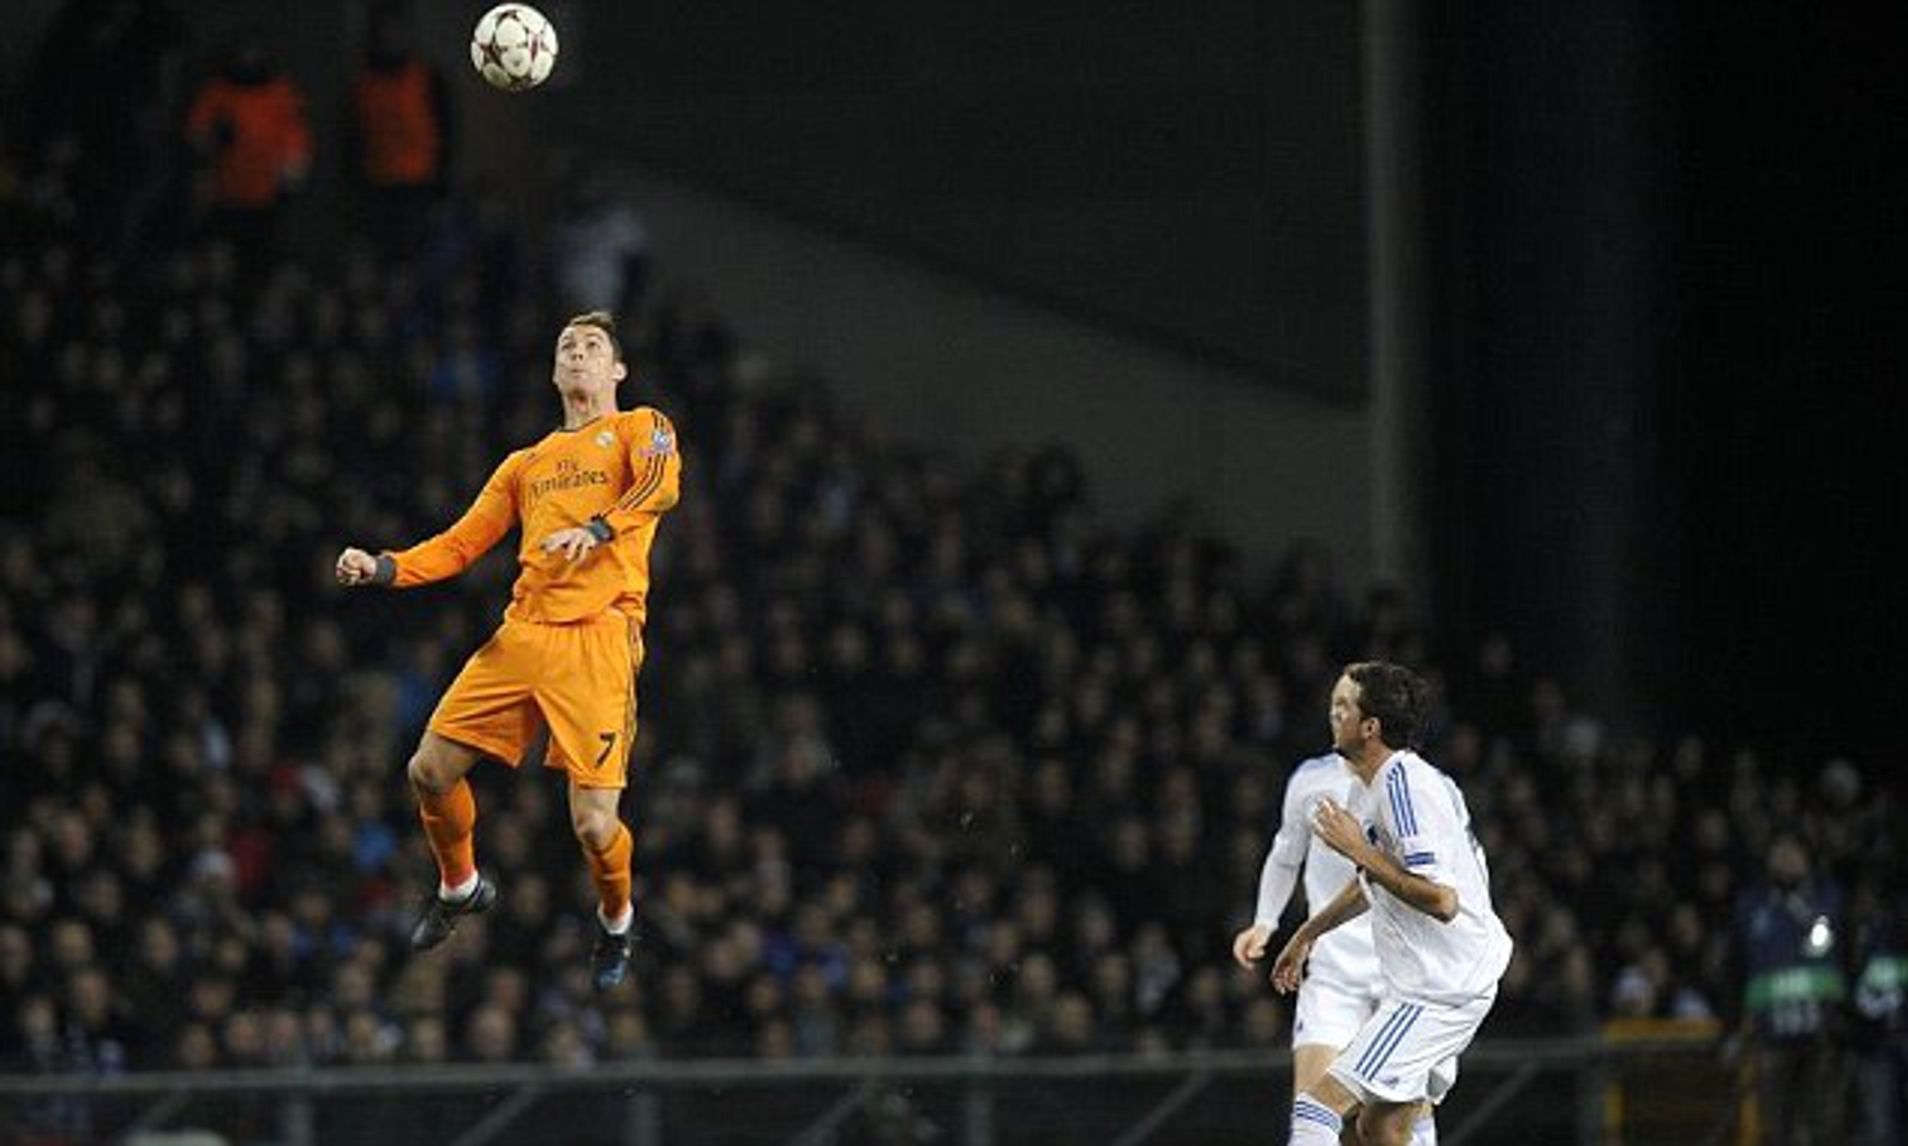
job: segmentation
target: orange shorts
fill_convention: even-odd
[[[616,789],[626,787],[628,754],[637,732],[635,684],[644,653],[639,622],[612,612],[588,621],[559,625],[507,620],[467,662],[440,701],[428,724],[429,731],[517,766],[537,733],[547,726],[551,737],[545,766],[564,769],[578,787]]]

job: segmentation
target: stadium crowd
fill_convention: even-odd
[[[1323,748],[1325,692],[1345,659],[1382,655],[1431,669],[1443,688],[1429,756],[1463,777],[1517,952],[1488,1034],[1586,1032],[1610,1017],[1742,1018],[1754,943],[1741,922],[1776,850],[1800,850],[1835,936],[1846,1001],[1826,1023],[1839,1046],[1901,1054],[1901,1005],[1857,1007],[1864,959],[1898,941],[1901,816],[1889,792],[1845,761],[1771,761],[1717,738],[1650,739],[1610,731],[1500,636],[1433,640],[1394,590],[1349,591],[1323,551],[1297,538],[1276,577],[1255,580],[1224,541],[1177,516],[1142,528],[1109,525],[1065,447],[1003,454],[977,469],[884,434],[746,346],[705,299],[663,283],[631,312],[637,393],[673,414],[686,452],[684,496],[660,540],[632,795],[644,952],[633,980],[599,1003],[584,965],[593,892],[578,876],[554,775],[480,768],[478,854],[504,898],[436,955],[410,959],[402,939],[433,870],[400,771],[433,699],[502,608],[514,565],[500,550],[458,582],[409,595],[343,596],[329,573],[344,540],[403,544],[453,519],[500,456],[552,424],[550,268],[468,200],[445,200],[416,259],[352,245],[324,265],[277,253],[252,266],[214,230],[170,236],[130,257],[91,226],[70,165],[20,163],[0,205],[0,373],[6,392],[0,557],[0,1039],[7,1071],[84,1072],[279,1064],[537,1060],[575,1064],[640,1055],[1024,1054],[1286,1044],[1288,1006],[1230,960],[1292,763]]]

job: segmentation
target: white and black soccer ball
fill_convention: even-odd
[[[470,46],[472,63],[481,76],[494,87],[507,91],[522,91],[538,86],[551,74],[558,55],[558,38],[553,24],[537,9],[523,3],[504,3],[494,7],[484,14],[474,30]]]

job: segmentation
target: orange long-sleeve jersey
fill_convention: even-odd
[[[489,478],[473,505],[449,529],[411,548],[386,554],[395,564],[394,587],[425,585],[460,574],[520,523],[519,567],[506,618],[544,623],[569,623],[612,609],[641,620],[645,619],[650,550],[660,519],[679,499],[681,458],[670,420],[650,407],[603,416],[575,429],[554,431],[533,446],[511,453]],[[599,519],[614,536],[577,562],[539,548],[544,538],[565,528],[586,526]]]

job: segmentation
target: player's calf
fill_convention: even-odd
[[[1378,1146],[1383,1143],[1401,1143],[1407,1146],[1436,1146],[1437,1138],[1434,1118],[1429,1104],[1415,1103],[1408,1106],[1409,1116],[1403,1119],[1405,1127],[1401,1132],[1394,1126],[1380,1125],[1374,1120],[1372,1129],[1366,1130],[1367,1105],[1357,1103],[1342,1115],[1341,1146]]]

